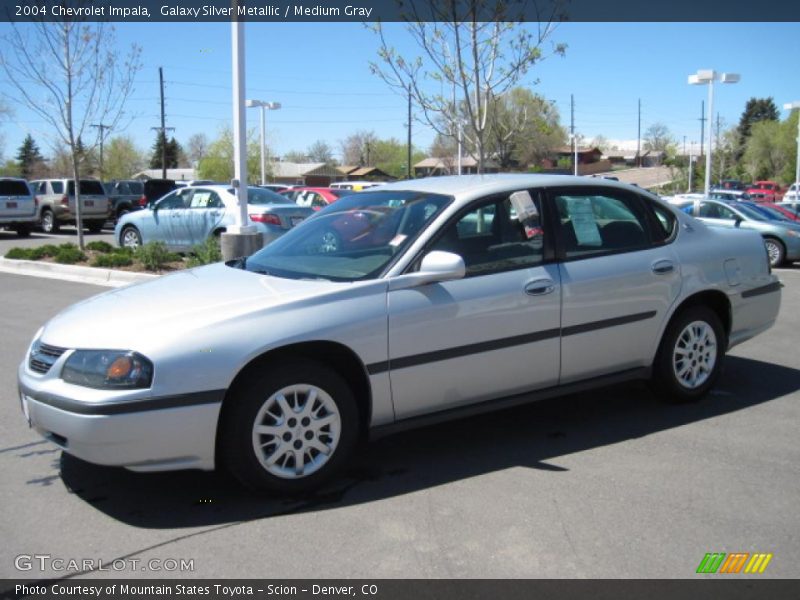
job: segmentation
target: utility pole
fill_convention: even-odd
[[[639,97],[638,102],[638,108],[637,131],[637,143],[636,166],[641,168],[641,100]]]
[[[701,103],[701,115],[700,119],[701,124],[700,147],[700,156],[702,157],[704,153],[704,142],[705,122],[706,118],[705,116],[704,99]]]
[[[98,128],[100,131],[100,162],[99,166],[100,170],[100,180],[102,181],[104,178],[104,137],[104,131],[111,128],[111,126],[100,123],[98,124],[92,124],[91,127]]]
[[[722,177],[722,169],[723,163],[722,158],[719,153],[720,145],[720,132],[721,128],[720,123],[720,115],[718,111],[716,121],[715,146],[717,151],[718,159],[718,166],[719,170],[718,177],[718,183],[721,183]]]
[[[577,141],[575,133],[574,108],[574,96],[572,93],[570,96],[571,122],[570,129],[571,133],[570,136],[572,141],[573,147],[574,158],[573,159],[574,175],[577,176],[578,174],[578,162],[577,157],[578,153],[577,146]]]
[[[408,117],[407,160],[407,179],[411,179],[412,167],[411,163],[412,159],[412,102],[411,89],[409,85],[408,94]]]
[[[165,108],[164,91],[163,68],[159,66],[160,94],[161,118],[161,127],[152,127],[151,130],[156,130],[160,132],[162,145],[161,151],[162,157],[162,179],[166,179],[166,146],[167,142],[166,135],[166,130],[174,131],[175,127],[165,127]]]

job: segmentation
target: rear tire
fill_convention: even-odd
[[[102,230],[104,225],[104,221],[88,221],[86,225],[89,232],[94,233],[100,233]]]
[[[336,372],[325,365],[314,361],[298,359],[279,363],[250,374],[238,384],[226,401],[220,427],[220,442],[221,464],[242,483],[253,490],[286,493],[306,492],[318,487],[331,478],[347,462],[357,443],[359,427],[359,413],[354,396],[347,382]]]
[[[41,212],[40,226],[45,233],[52,234],[58,233],[60,226],[52,210],[46,209]]]
[[[663,336],[653,367],[653,385],[655,393],[663,400],[670,403],[685,403],[699,400],[712,388],[719,375],[727,344],[727,339],[719,317],[710,308],[703,306],[694,306],[682,311],[673,318]]]
[[[21,224],[13,227],[14,230],[19,237],[29,237],[31,234],[32,226],[27,224]]]

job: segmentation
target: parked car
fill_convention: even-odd
[[[171,179],[150,179],[144,181],[144,193],[146,200],[146,206],[151,206],[158,200],[178,187],[175,181]]]
[[[694,216],[711,225],[729,228],[751,229],[757,231],[762,235],[771,266],[775,267],[787,262],[800,260],[800,226],[793,223],[775,221],[770,219],[762,213],[747,206],[742,203],[728,203],[712,200],[704,200],[699,203],[698,213]],[[689,214],[694,214],[694,203],[688,203],[681,207]]]
[[[302,206],[312,207],[315,211],[325,207],[345,195],[353,193],[353,190],[312,187],[299,187],[283,191],[279,193],[290,201]]]
[[[45,233],[57,233],[63,224],[76,224],[75,180],[63,178],[30,181],[30,187],[39,200],[39,212],[38,217],[39,225]],[[90,232],[97,233],[101,231],[105,222],[111,215],[111,204],[105,189],[100,181],[91,179],[81,179],[79,188],[81,204],[83,224]]]
[[[720,186],[723,190],[740,191],[745,191],[746,187],[744,183],[739,180],[735,179],[725,179],[720,182]]]
[[[383,182],[361,181],[345,181],[332,183],[328,186],[332,189],[337,189],[357,191],[361,191],[385,184]]]
[[[800,215],[775,203],[755,203],[745,202],[746,205],[757,210],[774,220],[795,223],[800,221]]]
[[[111,214],[114,221],[120,218],[125,214],[143,208],[147,203],[147,198],[144,192],[144,182],[140,180],[116,180],[103,184],[111,202]]]
[[[709,199],[728,201],[750,201],[751,198],[747,192],[738,190],[712,189],[709,192]]]
[[[38,221],[37,209],[38,201],[30,189],[27,182],[23,179],[6,177],[0,177],[0,226],[13,230],[21,237],[28,236]]]
[[[175,187],[190,187],[204,185],[225,185],[225,184],[211,180],[180,180],[175,182]]]
[[[800,194],[797,192],[800,188],[800,183],[792,183],[784,195],[782,199],[783,202],[794,202],[796,203],[800,201]]]
[[[293,493],[317,487],[346,463],[360,438],[626,380],[653,378],[657,394],[670,401],[696,401],[714,386],[726,351],[771,327],[779,311],[780,281],[770,272],[761,238],[752,230],[711,228],[633,186],[590,178],[544,175],[442,177],[405,181],[340,199],[249,258],[179,272],[82,301],[49,321],[36,335],[17,373],[22,409],[29,424],[61,449],[86,461],[144,471],[225,467],[251,488]],[[340,218],[362,212],[379,213],[394,235],[377,235],[361,248],[332,251],[318,243]]]
[[[232,187],[220,185],[187,187],[177,189],[158,200],[151,208],[124,215],[116,225],[114,235],[120,246],[135,248],[150,241],[162,241],[173,251],[187,251],[214,235],[218,235],[235,222],[238,203]],[[263,236],[265,244],[277,238],[314,212],[310,209],[287,203],[284,198],[268,190],[252,187],[248,191],[248,214],[252,222]]]
[[[298,186],[289,185],[281,184],[264,184],[255,186],[272,191],[278,193],[282,192],[286,190],[291,189]]]
[[[783,195],[782,187],[774,181],[765,180],[763,181],[756,181],[745,191],[750,195],[752,200],[759,202],[779,202]]]

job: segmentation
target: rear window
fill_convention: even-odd
[[[91,180],[80,180],[80,193],[86,195],[105,195],[105,191],[102,185],[99,181]],[[68,181],[68,195],[74,195],[75,189],[74,181]]]
[[[282,204],[287,204],[287,198],[270,190],[260,188],[248,187],[247,196],[248,194],[247,203],[253,205]],[[232,187],[227,190],[231,194],[236,194]]]
[[[27,183],[23,181],[15,180],[0,180],[0,195],[5,196],[26,196],[30,195]]]

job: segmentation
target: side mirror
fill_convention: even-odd
[[[463,258],[459,255],[454,253],[441,251],[432,251],[423,257],[419,271],[398,276],[390,281],[389,291],[411,288],[431,283],[460,279],[465,276],[466,270]]]
[[[741,216],[737,215],[734,217],[735,227],[739,227],[743,221],[743,219]]]

